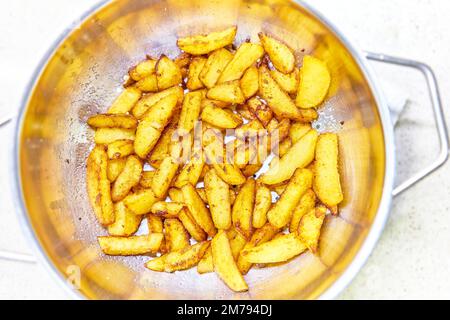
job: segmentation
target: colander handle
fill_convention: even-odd
[[[6,260],[23,262],[30,263],[35,263],[36,261],[35,257],[33,255],[16,252],[8,251],[0,249],[0,260]],[[11,115],[12,116],[5,116],[0,118],[0,127],[2,127],[8,124],[15,117]]]
[[[393,196],[396,196],[406,190],[432,173],[444,164],[448,160],[449,150],[449,138],[439,90],[436,78],[434,72],[428,65],[421,62],[387,55],[378,53],[365,52],[367,59],[380,62],[407,67],[419,70],[424,76],[427,84],[435,121],[436,129],[438,133],[440,148],[439,153],[432,163],[395,187],[393,191]]]

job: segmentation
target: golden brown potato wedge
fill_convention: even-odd
[[[158,85],[158,79],[155,73],[150,75],[140,80],[135,84],[136,88],[137,88],[143,92],[147,93],[150,92],[156,92],[159,90]]]
[[[132,113],[135,118],[140,119],[147,113],[147,111],[162,99],[170,95],[176,94],[177,98],[177,104],[181,104],[183,100],[184,94],[183,87],[175,86],[162,91],[157,93],[145,95],[142,99],[138,101],[132,110]]]
[[[181,134],[189,133],[193,129],[195,124],[198,119],[201,109],[202,98],[202,94],[199,90],[194,92],[190,92],[185,95],[183,102],[182,109],[178,126],[178,130],[181,131]]]
[[[152,107],[139,124],[136,131],[136,138],[134,144],[136,154],[141,158],[145,159],[150,151],[152,150],[160,137],[162,132],[174,113],[177,101],[177,96],[174,93],[161,99]]]
[[[156,216],[152,214],[148,214],[147,217],[147,222],[149,233],[163,233],[164,228],[163,219],[162,217]]]
[[[203,188],[198,188],[196,189],[200,197],[205,204],[208,204],[208,201],[205,189]]]
[[[115,212],[115,222],[108,226],[108,231],[109,235],[114,236],[122,236],[127,237],[133,235],[138,229],[140,225],[142,220],[142,216],[136,215],[127,208],[122,201],[114,204]]]
[[[117,140],[107,146],[107,150],[108,158],[111,159],[117,159],[121,158],[126,157],[134,153],[134,141],[132,140]]]
[[[202,274],[214,272],[214,267],[212,255],[212,251],[211,246],[210,246],[205,253],[202,258],[199,262],[197,266],[197,272],[200,274]]]
[[[139,184],[143,167],[142,163],[138,157],[134,155],[128,157],[124,168],[115,181],[111,191],[112,200],[115,202],[119,201],[125,198],[128,194],[132,188]]]
[[[194,240],[199,241],[197,242],[203,241],[207,239],[207,235],[194,219],[193,220],[192,215],[186,207],[179,212],[178,217],[181,222],[182,222],[186,230],[187,230]]]
[[[133,193],[131,193],[123,200],[126,207],[137,215],[141,215],[149,213],[154,203],[161,200],[153,193],[152,189],[140,189]]]
[[[278,155],[279,157],[283,157],[289,150],[292,146],[292,140],[289,138],[287,138],[280,143],[278,147],[278,151],[277,149],[276,153],[274,149],[274,153]]]
[[[259,77],[258,70],[256,66],[252,66],[245,71],[240,81],[240,85],[245,98],[247,99],[253,96],[258,92],[259,86],[258,81]]]
[[[169,156],[164,159],[160,165],[161,166],[157,169],[152,181],[152,188],[156,196],[161,198],[165,196],[175,176],[178,169],[179,165],[175,159]]]
[[[307,133],[311,130],[311,125],[308,123],[306,123],[296,122],[292,124],[290,128],[289,135],[293,143],[295,143]]]
[[[159,91],[181,84],[182,80],[182,76],[180,68],[170,59],[163,54],[156,64],[156,68],[157,86]]]
[[[294,94],[296,93],[298,89],[299,77],[299,71],[296,67],[291,73],[285,74],[277,70],[271,70],[270,73],[272,77],[278,84],[281,88],[282,89],[289,94]]]
[[[171,124],[169,124],[164,130],[161,135],[158,141],[152,150],[149,159],[149,164],[155,168],[159,168],[160,164],[166,157],[170,155],[171,145],[173,143],[176,141],[176,127]]]
[[[218,84],[208,90],[207,97],[210,99],[221,101],[232,104],[241,104],[245,102],[245,98],[243,93],[240,87],[239,81],[231,81],[224,83]]]
[[[151,188],[152,181],[155,173],[157,171],[143,171],[141,177],[140,181],[139,183],[141,187],[146,188]]]
[[[255,179],[249,178],[246,182],[241,188],[238,193],[232,210],[232,221],[234,226],[237,231],[243,235],[246,239],[250,239],[251,235],[253,231],[252,224],[252,216],[255,199]]]
[[[257,62],[264,54],[264,50],[262,46],[258,44],[248,43],[250,42],[243,42],[239,47],[232,59],[227,65],[222,73],[219,78],[218,83],[225,83],[227,82],[241,79],[243,75],[246,70]]]
[[[262,97],[267,103],[272,110],[278,117],[282,118],[286,118],[296,120],[301,120],[302,116],[299,110],[295,104],[291,99],[287,93],[283,91],[275,80],[271,76],[267,67],[261,66],[259,70],[259,91]]]
[[[136,128],[138,123],[136,119],[132,115],[118,114],[99,114],[91,117],[87,121],[88,125],[94,128],[115,128],[132,129]]]
[[[139,100],[141,97],[142,93],[139,89],[132,87],[128,87],[123,91],[113,103],[111,107],[109,108],[108,113],[111,114],[125,114],[131,110]]]
[[[204,86],[203,82],[200,80],[199,76],[206,63],[207,59],[202,57],[195,57],[190,64],[189,68],[188,79],[186,86],[189,90],[197,90],[203,88]]]
[[[214,236],[216,233],[216,229],[215,227],[209,211],[206,207],[203,201],[198,194],[195,188],[190,184],[186,184],[181,188],[183,195],[184,201],[188,208],[190,213],[194,219],[197,224],[210,236]]]
[[[298,228],[301,218],[315,207],[316,196],[313,190],[311,189],[304,194],[295,208],[292,217],[289,228],[290,233],[295,232],[298,230]]]
[[[318,133],[314,130],[311,130],[307,133],[291,147],[281,159],[274,158],[270,165],[269,169],[261,178],[262,183],[273,185],[289,179],[293,174],[296,169],[305,167],[311,163],[314,159],[315,150],[318,137]]]
[[[263,102],[257,97],[253,97],[247,101],[247,104],[248,108],[256,117],[262,124],[265,128],[268,124],[272,119],[273,115],[273,113],[269,106]]]
[[[119,159],[113,159],[108,161],[107,175],[108,179],[110,182],[114,182],[122,171],[125,166],[127,158],[121,158]]]
[[[241,254],[249,263],[275,263],[288,261],[290,259],[303,253],[307,248],[305,244],[300,240],[296,233],[285,234],[272,240],[249,249],[244,249]]]
[[[320,231],[326,215],[326,208],[322,206],[311,210],[302,217],[299,224],[298,229],[298,236],[311,252],[315,253],[317,252],[320,234]]]
[[[246,244],[242,250],[247,251],[266,242],[270,240],[280,231],[269,223],[267,223],[259,229],[255,231],[250,241],[246,243]],[[237,261],[237,265],[239,269],[242,274],[247,274],[251,267],[252,267],[252,263],[248,262],[244,255],[240,254]]]
[[[102,225],[108,225],[114,222],[115,218],[113,202],[112,202],[110,190],[110,181],[108,180],[107,171],[108,163],[107,154],[103,146],[96,146],[90,154],[87,160],[87,190],[89,199],[92,207],[97,218]]]
[[[199,76],[201,81],[207,88],[211,88],[215,86],[221,74],[233,57],[233,54],[227,50],[222,48],[215,51],[210,54],[204,67]]]
[[[287,45],[276,39],[263,33],[259,33],[259,37],[263,46],[275,68],[281,72],[285,74],[291,73],[295,66],[295,58],[293,53],[291,49]]]
[[[155,74],[156,70],[156,65],[157,61],[152,59],[148,59],[139,63],[133,68],[129,71],[129,75],[134,81],[138,81],[152,75],[153,74]]]
[[[245,246],[247,242],[246,238],[239,233],[237,231],[236,234],[233,236],[228,235],[229,239],[230,247],[233,257],[233,259],[237,262],[238,256],[239,258],[240,253]]]
[[[217,234],[213,239],[211,243],[212,252],[214,268],[215,271],[218,275],[224,282],[229,287],[234,291],[240,292],[248,290],[248,287],[242,275],[239,271],[236,264],[231,251],[229,240],[225,231],[220,230]]]
[[[181,188],[184,184],[189,183],[195,186],[199,180],[203,170],[205,162],[201,152],[194,154],[191,158],[189,162],[183,168],[177,177],[174,183],[174,187]]]
[[[167,254],[158,258],[151,260],[146,263],[146,267],[154,271],[163,271],[171,273],[176,271],[189,269],[197,264],[203,256],[210,245],[210,243],[205,241],[206,242],[200,242],[194,245],[190,246],[178,251],[174,251]],[[164,269],[161,268],[161,264],[164,264]]]
[[[339,151],[338,150],[338,135],[331,133],[327,133],[319,136],[317,143],[315,158],[314,183],[314,190],[322,203],[331,208],[342,202],[343,196],[338,168]]]
[[[296,105],[301,108],[314,108],[321,104],[327,95],[331,81],[330,73],[326,64],[323,61],[308,55],[303,58],[303,65],[300,71],[300,80],[296,100]]]
[[[221,229],[228,230],[231,226],[231,214],[230,191],[228,184],[219,177],[214,169],[210,169],[206,174],[204,179],[205,189],[210,211],[212,216],[213,222],[217,229]]]
[[[103,252],[108,255],[118,255],[122,256],[137,255],[141,255],[150,253],[154,254],[158,251],[160,246],[163,239],[163,233],[151,233],[153,234],[140,236],[122,237],[108,236],[98,237],[98,241]]]
[[[156,216],[158,216],[166,218],[177,218],[180,211],[184,208],[185,204],[178,202],[171,202],[159,201],[155,203],[154,203],[151,209],[151,212]]]
[[[267,220],[267,213],[271,206],[272,202],[272,197],[270,189],[261,183],[257,183],[256,187],[255,198],[255,202],[252,217],[252,223],[253,227],[258,229],[262,227],[266,224]]]
[[[231,110],[210,106],[206,106],[203,110],[201,115],[201,119],[206,122],[219,128],[229,129],[237,127],[242,124],[242,119],[238,115],[234,114]]]
[[[164,221],[165,237],[167,248],[169,252],[178,251],[186,248],[190,246],[189,234],[188,233],[181,222],[177,219],[165,219]]]
[[[118,140],[135,140],[135,134],[136,130],[134,129],[111,128],[100,128],[96,130],[94,140],[96,144],[109,144],[114,142]]]
[[[237,27],[233,26],[222,31],[212,32],[206,35],[198,35],[181,38],[177,40],[177,44],[180,49],[190,54],[195,55],[202,55],[207,54],[213,51],[227,46],[233,43],[237,31]]]
[[[307,190],[311,188],[312,184],[313,175],[311,171],[307,169],[297,169],[280,198],[271,208],[267,213],[268,221],[274,226],[278,228],[282,228],[290,222],[292,216],[293,210]]]

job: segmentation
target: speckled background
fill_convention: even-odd
[[[395,199],[390,218],[380,241],[366,265],[339,298],[344,299],[407,299],[421,298],[450,299],[450,293],[450,202],[449,163],[433,175]],[[324,14],[360,48],[411,58],[427,62],[435,69],[440,86],[445,109],[450,99],[450,63],[448,57],[450,49],[450,23],[445,13],[450,11],[450,2],[434,0],[307,0]],[[34,69],[48,47],[57,36],[83,13],[99,1],[93,0],[19,0],[0,2],[0,9],[0,69],[2,73],[0,80],[0,117],[17,110],[24,89]],[[410,97],[396,127],[396,140],[398,156],[397,177],[399,181],[428,164],[438,152],[438,144],[425,85],[421,76],[417,72],[378,65],[374,65],[376,72],[385,83],[392,83]],[[44,269],[38,265],[0,261],[0,299],[63,299],[69,297]],[[9,180],[10,168],[10,151],[12,147],[12,126],[1,129],[0,178],[0,247],[25,253],[30,251],[22,233],[16,217]],[[450,111],[446,118],[450,123]]]

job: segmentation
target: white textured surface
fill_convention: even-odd
[[[390,219],[380,241],[366,265],[340,297],[348,299],[429,298],[450,298],[450,217],[449,178],[450,164],[394,200]],[[450,23],[445,13],[450,12],[450,1],[412,0],[308,0],[310,4],[317,8],[332,21],[361,48],[421,60],[428,63],[435,69],[442,92],[444,108],[450,100],[449,54],[450,48]],[[48,47],[57,36],[83,13],[95,4],[96,0],[19,0],[15,1],[0,1],[0,69],[3,75],[0,79],[0,118],[5,114],[17,110],[23,91],[34,69]],[[413,72],[376,65],[378,75],[402,86],[411,99],[400,118],[396,133],[398,156],[397,178],[401,180],[430,161],[437,152],[438,147],[426,90],[421,77]],[[68,297],[42,266],[0,261],[0,299],[59,299]],[[0,233],[0,247],[23,252],[29,251],[16,218],[8,181],[10,153],[0,152],[0,212],[1,216]],[[2,150],[10,148],[12,131],[11,127],[0,129]]]

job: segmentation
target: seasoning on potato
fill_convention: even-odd
[[[344,197],[339,172],[338,134],[334,133],[318,133],[310,124],[319,116],[318,109],[333,92],[328,92],[331,79],[326,63],[311,56],[304,56],[303,61],[297,61],[293,44],[287,43],[277,34],[259,33],[260,43],[235,42],[237,26],[209,33],[178,38],[177,45],[182,52],[173,60],[162,51],[158,59],[148,57],[131,68],[123,90],[105,113],[93,114],[86,122],[94,132],[95,146],[87,158],[86,174],[87,194],[97,220],[109,235],[97,237],[103,254],[126,256],[134,255],[150,257],[144,266],[153,271],[170,273],[195,268],[199,274],[214,272],[232,291],[241,292],[250,290],[243,276],[252,271],[252,267],[275,266],[286,263],[308,250],[316,254],[319,248],[323,224],[327,213],[337,214]]]

